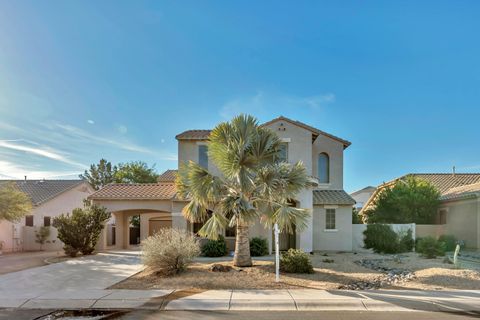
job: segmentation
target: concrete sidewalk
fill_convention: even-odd
[[[339,290],[331,291],[307,289],[283,290],[211,290],[207,291],[189,290],[103,290],[99,289],[81,290],[65,289],[28,298],[11,298],[0,297],[0,308],[43,309],[134,309],[157,310],[195,310],[226,311],[230,310],[243,311],[283,311],[319,311],[338,310],[361,311],[419,311],[480,312],[480,291],[421,291],[399,290],[359,291],[343,291]]]

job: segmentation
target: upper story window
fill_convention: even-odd
[[[199,145],[198,148],[199,148],[198,151],[199,156],[198,163],[201,166],[206,169],[208,169],[208,146],[206,145]]]
[[[277,161],[280,162],[287,162],[288,160],[288,143],[284,142],[281,142],[279,146],[279,150],[277,154]]]
[[[324,153],[320,153],[318,157],[318,168],[317,166],[318,173],[317,171],[318,178],[320,183],[329,183],[330,181],[330,165],[329,158],[328,154]]]

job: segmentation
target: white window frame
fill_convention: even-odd
[[[325,227],[324,232],[336,232],[338,231],[337,226],[337,220],[336,216],[337,216],[336,208],[329,207],[327,208],[326,206],[325,211]],[[333,213],[334,224],[333,228],[329,228],[328,225],[329,224],[328,220],[329,218],[329,214],[333,214],[332,213],[330,210],[333,210]]]

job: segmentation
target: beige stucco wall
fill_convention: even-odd
[[[199,157],[199,145],[207,144],[207,141],[198,141],[180,140],[178,143],[178,167],[180,168],[181,163],[186,163],[184,162],[192,161],[198,163]],[[220,173],[218,169],[213,165],[213,161],[209,157],[208,166],[208,170],[215,175],[219,175]]]
[[[321,185],[321,189],[343,189],[343,152],[344,148],[342,143],[326,136],[322,135],[318,136],[313,145],[312,158],[312,163],[313,169],[312,174],[318,178],[318,168],[317,163],[319,154],[324,153],[328,154],[330,162],[330,183],[328,184]]]
[[[293,164],[299,161],[303,162],[308,174],[312,176],[312,133],[309,131],[300,127],[293,125],[285,121],[277,121],[266,126],[276,133],[281,139],[288,143],[288,162]]]
[[[85,182],[34,208],[31,213],[34,217],[34,227],[38,228],[44,226],[44,217],[48,216],[52,218],[50,223],[53,223],[53,218],[64,213],[69,213],[76,208],[83,207],[83,200],[93,193],[93,188]],[[35,238],[33,228],[30,230],[25,230],[25,218],[23,218],[17,223],[12,224],[3,220],[0,224],[0,240],[5,242],[3,250],[6,252],[12,251],[31,250],[37,250],[38,244],[34,243]],[[51,227],[51,236],[48,241],[56,240],[55,243],[45,247],[46,250],[56,250],[64,245],[60,241],[56,239],[56,232],[55,228]],[[12,231],[16,228],[16,232]]]
[[[349,206],[315,206],[313,212],[313,227],[314,231],[313,235],[313,251],[352,251],[352,208]],[[325,220],[326,208],[336,208],[336,231],[329,231],[325,230]]]
[[[417,224],[415,230],[416,238],[421,238],[429,236],[436,238],[437,238],[442,235],[446,234],[446,225],[433,225],[431,224],[427,225],[421,224],[423,225]]]
[[[466,248],[480,248],[479,236],[480,232],[479,223],[479,218],[480,212],[478,199],[470,199],[472,200],[467,200],[443,203],[440,209],[446,209],[447,211],[445,233],[454,235],[457,239],[466,241]]]

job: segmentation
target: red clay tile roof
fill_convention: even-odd
[[[178,140],[207,140],[210,134],[211,130],[188,130],[179,134],[174,137]]]
[[[312,132],[317,135],[323,135],[331,138],[340,142],[344,145],[344,148],[346,148],[352,144],[348,141],[308,125],[302,122],[290,119],[286,117],[281,116],[262,124],[261,126],[266,126],[273,123],[277,121],[285,121],[303,128]],[[187,130],[177,135],[176,138],[178,140],[207,140],[212,130]]]
[[[99,200],[169,200],[175,197],[176,191],[175,185],[172,183],[142,183],[140,184],[110,184],[105,186],[88,197],[88,199]]]
[[[173,182],[175,181],[178,170],[174,170],[170,169],[168,170],[167,170],[158,177],[157,181],[160,182]]]

